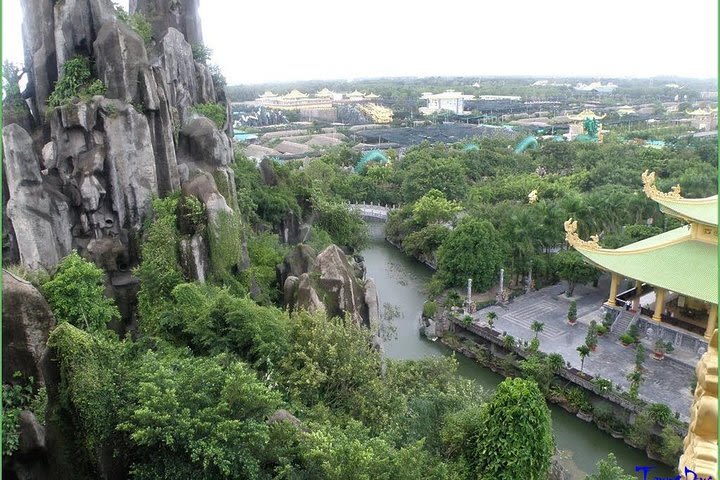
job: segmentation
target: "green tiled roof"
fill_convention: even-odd
[[[716,194],[715,196],[701,199],[690,199],[682,198],[678,199],[668,198],[654,198],[654,200],[660,204],[663,211],[667,214],[684,218],[708,225],[718,226],[718,198]]]
[[[672,291],[716,304],[718,303],[718,254],[717,245],[691,239],[689,227],[682,227],[621,248],[616,250],[575,248],[589,261],[601,268]]]

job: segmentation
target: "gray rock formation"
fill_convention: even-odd
[[[138,12],[143,13],[151,24],[153,38],[160,41],[171,27],[182,33],[189,43],[194,45],[203,43],[202,30],[198,10],[199,0],[130,0],[129,9],[131,13]]]
[[[278,281],[283,287],[284,299],[288,307],[292,309],[300,308],[312,312],[323,310],[330,316],[344,317],[348,313],[354,323],[378,329],[380,321],[379,301],[375,284],[371,279],[365,281],[357,277],[354,266],[339,247],[331,245],[317,255],[310,246],[300,244],[295,247],[277,267]]]
[[[4,151],[3,164],[6,175],[9,198],[7,205],[7,215],[12,223],[14,233],[16,237],[21,262],[30,268],[49,268],[56,264],[61,258],[69,253],[71,247],[70,216],[67,200],[62,194],[54,190],[45,183],[41,174],[39,160],[34,150],[31,137],[23,128],[16,124],[12,124],[3,128],[3,137]]]
[[[55,49],[54,16],[53,9],[55,0],[22,0],[21,4],[23,11],[23,39],[25,54],[24,65],[28,75],[28,89],[25,95],[31,99],[31,109],[35,117],[41,124],[44,120],[47,100],[58,77],[58,67]]]
[[[92,56],[93,52],[93,45],[101,28],[108,22],[116,22],[115,9],[110,0],[65,0],[61,2],[54,2],[54,26],[55,50],[57,61],[57,71],[60,72],[63,64],[71,58],[77,55]]]
[[[3,317],[2,328],[3,350],[3,383],[12,381],[14,372],[22,372],[24,380],[32,376],[36,380],[36,384],[43,384],[44,380],[40,362],[45,352],[49,331],[54,327],[56,323],[49,306],[38,290],[30,283],[16,277],[3,269],[3,288],[2,303]]]
[[[208,277],[209,269],[208,249],[202,235],[198,234],[193,235],[181,239],[180,244],[181,255],[180,253],[181,264],[184,270],[186,277],[194,279],[204,283]]]

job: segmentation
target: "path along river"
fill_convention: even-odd
[[[389,357],[399,359],[417,359],[438,355],[449,355],[453,352],[438,342],[432,342],[419,335],[419,319],[426,296],[425,288],[432,274],[426,266],[405,255],[384,240],[383,235],[384,223],[370,223],[370,241],[367,248],[360,253],[364,256],[368,276],[376,281],[381,307],[390,304],[400,315],[391,321],[395,330],[395,336],[385,342],[385,352]],[[597,460],[606,457],[609,452],[613,452],[627,473],[634,474],[636,465],[659,465],[655,461],[648,459],[644,453],[631,447],[603,432],[554,405],[549,405],[552,412],[553,429],[557,446],[561,451],[564,465],[573,473],[573,478],[584,479],[587,473],[593,473]],[[475,380],[487,392],[493,391],[503,378],[490,370],[458,354],[459,372],[462,376]],[[674,473],[668,467],[658,466],[650,472],[652,476],[673,477]]]

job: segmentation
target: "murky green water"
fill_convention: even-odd
[[[377,285],[381,305],[390,304],[398,316],[391,321],[396,335],[385,342],[385,352],[389,357],[402,359],[418,359],[433,355],[448,355],[453,353],[438,342],[432,342],[419,335],[419,319],[426,296],[425,287],[433,273],[428,268],[397,250],[383,239],[383,224],[370,222],[371,238],[369,245],[363,252],[368,276],[373,278]],[[592,473],[598,459],[606,457],[609,452],[613,452],[626,472],[633,473],[636,465],[658,465],[655,461],[649,459],[642,453],[559,408],[551,405],[553,428],[557,445],[567,460],[565,464],[578,479],[583,479],[587,473]],[[458,356],[460,374],[476,381],[487,391],[492,391],[502,381],[502,377],[462,356]],[[671,476],[675,474],[666,467],[657,467],[651,471],[651,475]]]

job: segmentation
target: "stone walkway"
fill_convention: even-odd
[[[595,320],[600,323],[603,317],[601,306],[606,299],[608,288],[607,281],[603,278],[598,288],[578,285],[574,291],[578,312],[578,323],[572,327],[566,321],[570,301],[563,297],[565,283],[553,286],[515,298],[507,307],[491,306],[477,312],[473,315],[476,324],[486,324],[487,313],[493,311],[498,315],[493,328],[500,332],[506,332],[516,338],[529,341],[536,335],[529,326],[536,320],[544,323],[544,330],[539,334],[540,350],[547,353],[559,353],[575,368],[580,368],[580,358],[576,348],[584,343],[590,321]],[[639,390],[640,398],[651,403],[663,403],[679,414],[681,420],[688,421],[692,399],[690,388],[695,367],[667,359],[660,361],[653,359],[651,349],[647,348],[648,356],[644,363],[644,381]],[[608,334],[598,338],[597,350],[586,357],[582,371],[607,379],[623,390],[629,390],[628,373],[634,369],[635,349],[631,347],[624,347],[613,337]]]

